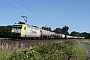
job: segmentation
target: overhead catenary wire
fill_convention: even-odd
[[[24,4],[25,4],[34,10],[35,12],[36,14],[36,12],[40,14],[37,15],[41,15],[40,16],[45,22],[47,20],[47,22],[53,22],[46,19],[43,17],[45,16],[43,16],[35,9],[31,6],[30,7],[30,3],[29,5],[26,1],[22,0],[20,1],[24,2]],[[46,23],[45,25],[47,25]]]
[[[19,11],[19,12],[18,12],[9,8],[2,5],[0,5],[0,7],[1,7],[10,11],[21,16],[22,14],[23,13],[19,13],[23,11],[21,11],[15,7],[6,2],[2,0],[0,0],[1,1],[11,7]],[[30,11],[36,15],[40,17],[36,12],[34,12],[26,7],[22,4],[17,2],[18,4],[22,5],[22,6]],[[36,22],[40,23],[37,21],[36,21]],[[15,1],[17,0],[13,0]],[[33,18],[32,20],[34,20]],[[43,19],[43,18],[42,17],[42,19]],[[47,25],[47,24],[46,23],[46,25]]]
[[[23,13],[22,11],[13,6],[6,2],[2,0],[0,0],[2,2],[15,9]]]
[[[31,12],[37,16],[44,20],[44,18],[40,16],[35,12],[25,6],[17,1],[18,0],[14,0],[14,1],[23,7]],[[48,20],[47,19],[47,21],[48,21]]]
[[[2,0],[0,0],[2,2],[15,9],[16,10],[17,10],[25,15],[29,15],[20,10],[8,3]]]
[[[28,6],[34,10],[34,11],[39,13],[40,16],[42,16],[41,18],[45,19],[44,18],[36,9],[35,9],[32,7],[27,3],[23,0],[20,0],[23,2]]]
[[[5,4],[6,4],[11,7],[15,9],[16,10],[17,10],[22,13],[24,13],[25,16],[27,14],[23,12],[10,4],[2,0],[0,0],[2,2]],[[1,7],[13,12],[19,14],[17,15],[21,15],[22,14],[18,13],[17,12],[5,7],[1,5]],[[35,20],[31,18],[29,18],[32,20]]]
[[[0,0],[1,1],[11,7],[19,11],[20,12],[21,12],[25,14],[27,14],[22,11],[13,6],[6,2],[2,0]]]
[[[38,14],[45,22],[47,20],[47,22],[53,22],[48,20],[45,18],[43,18],[45,17],[41,15],[37,10],[30,6],[30,4],[28,4],[25,0],[21,0],[23,3],[24,1],[24,5],[25,4],[33,9],[35,12],[36,14],[36,12],[40,14]],[[47,25],[47,24],[46,23],[46,25]]]
[[[35,12],[34,12],[22,4],[15,0],[14,1],[20,5],[28,10],[33,13],[39,17],[43,19],[41,16],[40,16]]]
[[[0,6],[1,7],[10,11],[19,15],[21,15],[21,14],[17,12],[5,7],[1,5]]]

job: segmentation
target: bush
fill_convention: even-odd
[[[39,44],[32,49],[26,49],[18,52],[14,52],[9,58],[9,60],[74,60],[78,57],[75,55],[75,51],[76,52],[73,47],[75,46],[75,41],[74,40],[72,41],[66,41],[59,43],[51,43],[43,44]]]
[[[12,54],[11,55],[9,59],[7,60],[38,60],[39,53],[32,49],[25,49],[25,50],[17,52],[16,51]],[[33,57],[34,57],[34,58],[33,59]]]

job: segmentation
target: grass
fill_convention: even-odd
[[[5,51],[0,51],[0,60],[7,60],[10,55],[11,55],[12,51],[8,50],[3,50]]]
[[[88,44],[90,45],[90,39],[85,39],[80,41],[83,43]]]
[[[7,50],[6,48],[5,52],[3,49],[2,54],[0,54],[0,59],[3,60],[7,60],[9,57],[9,60],[90,60],[89,56],[88,58],[85,52],[80,43],[82,41],[80,40],[71,40],[69,41],[65,41],[53,43],[39,44],[34,47],[32,48],[34,49],[27,48],[26,50],[24,47],[24,50],[20,50],[22,49],[18,50],[14,51],[15,50]]]
[[[15,56],[15,60],[17,56],[17,60],[21,59],[24,60],[24,59],[29,60],[27,59],[34,60],[50,60],[48,59],[55,60],[61,60],[59,59],[64,60],[85,60],[89,59],[86,54],[82,47],[81,46],[78,40],[73,40],[71,41],[64,41],[60,43],[52,43],[44,44],[40,44],[33,48],[33,50],[29,49],[27,49],[22,51],[16,52],[12,55],[11,56],[10,58],[12,59],[13,57],[13,60]]]
[[[0,40],[9,40],[11,38],[0,38]]]
[[[90,59],[87,55],[82,46],[80,43],[80,40],[76,40],[76,44],[75,45],[74,50],[76,50],[76,54],[77,58],[76,60],[90,60]]]
[[[8,43],[10,44],[6,43],[2,42],[1,44],[0,42],[0,60],[7,60],[14,51],[20,51],[27,48],[29,49],[33,48],[29,46],[29,47],[22,43],[18,43],[18,41],[16,44],[12,43]]]

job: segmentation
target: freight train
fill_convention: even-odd
[[[25,22],[21,22],[13,24],[11,32],[13,33],[11,35],[12,39],[64,39],[65,37],[65,35],[63,34],[61,34],[49,31],[39,28],[36,26],[29,25],[24,23]],[[68,39],[77,38],[85,38],[83,37],[79,37],[66,35],[67,40]]]

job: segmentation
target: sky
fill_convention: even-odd
[[[13,25],[14,23],[18,23],[18,21],[20,21],[24,22],[24,19],[20,16],[25,16],[29,17],[27,19],[27,24],[32,25],[38,26],[40,28],[43,26],[51,27],[53,31],[56,28],[61,28],[65,26],[65,25],[69,27],[69,32],[75,31],[80,32],[89,32],[90,34],[90,0],[0,0],[0,26],[5,25]]]

